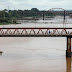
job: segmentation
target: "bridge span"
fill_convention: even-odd
[[[72,37],[72,28],[0,28],[0,37]]]
[[[71,57],[71,44],[72,32],[72,28],[0,28],[0,37],[67,37],[67,46],[66,55],[67,57]]]

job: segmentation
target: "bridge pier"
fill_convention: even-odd
[[[66,57],[71,57],[71,37],[67,37],[67,48],[66,53]]]

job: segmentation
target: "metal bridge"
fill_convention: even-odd
[[[71,57],[71,44],[72,32],[72,28],[0,28],[0,37],[67,37],[67,48],[66,55],[67,57]]]
[[[0,37],[72,37],[72,28],[0,28]]]

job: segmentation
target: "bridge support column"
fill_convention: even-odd
[[[67,48],[66,53],[66,57],[71,57],[71,37],[67,37]]]

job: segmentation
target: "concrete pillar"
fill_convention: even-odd
[[[66,57],[71,57],[71,37],[67,37],[67,48],[66,53]]]

